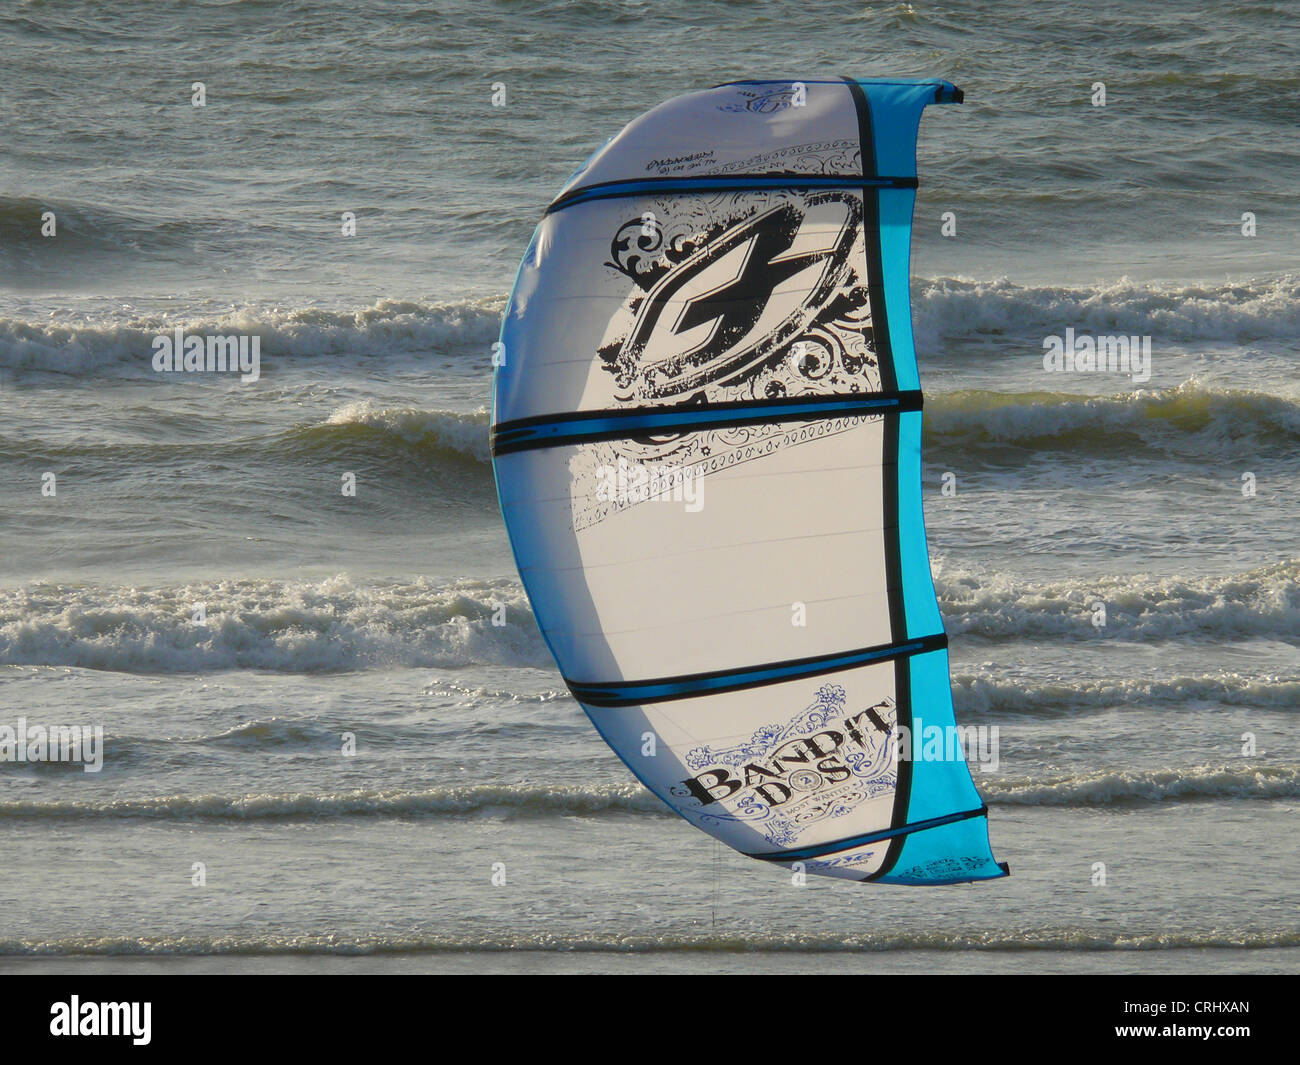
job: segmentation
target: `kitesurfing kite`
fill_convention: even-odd
[[[913,726],[954,727],[946,642],[931,576],[921,501],[921,395],[910,320],[909,260],[917,127],[924,106],[963,98],[947,81],[740,81],[672,99],[630,122],[571,178],[541,220],[522,262],[503,323],[495,381],[492,452],[501,506],[521,576],[539,627],[571,692],[609,745],[649,790],[690,823],[750,857],[818,874],[890,884],[943,884],[1006,876],[990,851],[985,808],[960,749],[924,754]]]

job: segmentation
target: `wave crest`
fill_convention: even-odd
[[[503,300],[492,299],[426,303],[388,299],[353,311],[318,308],[281,309],[255,307],[177,317],[155,314],[107,316],[89,320],[69,314],[65,319],[32,321],[0,316],[0,368],[97,376],[133,371],[152,375],[153,338],[181,326],[187,335],[259,335],[262,359],[338,356],[380,356],[471,349],[483,354],[485,366],[491,345],[498,335]]]
[[[927,446],[969,453],[975,449],[995,456],[1008,446],[1039,449],[1068,449],[1072,455],[1115,452],[1130,457],[1135,444],[1194,459],[1242,453],[1257,457],[1261,450],[1300,446],[1300,402],[1253,391],[1216,388],[1193,379],[1178,386],[1093,397],[1053,392],[1007,393],[965,389],[927,397],[925,422]]]
[[[916,281],[913,285],[914,324],[919,348],[935,351],[942,340],[960,337],[1043,337],[1071,325],[1080,331],[1127,335],[1157,335],[1166,340],[1242,341],[1300,337],[1300,275],[1287,274],[1277,277],[1222,284],[1172,284],[1126,280],[1091,286],[1019,286],[1006,279],[983,281],[949,278]]]
[[[391,668],[451,668],[475,663],[546,667],[551,663],[519,583],[506,580],[461,580],[438,586],[427,581],[358,583],[342,575],[322,581],[236,580],[147,589],[49,585],[0,590],[0,665],[47,665],[144,673],[195,672],[252,669],[312,673]],[[202,624],[192,620],[200,603],[206,613]]]

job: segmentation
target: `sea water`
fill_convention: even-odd
[[[1287,3],[1176,5],[604,2],[132,3],[16,3],[5,15],[0,156],[0,725],[101,727],[103,768],[52,759],[0,762],[0,969],[34,965],[33,957],[149,955],[180,967],[770,971],[1295,971],[1299,959],[1296,712],[1300,705],[1300,287],[1295,106],[1300,87],[1300,20]],[[665,98],[733,78],[944,77],[965,89],[965,105],[930,109],[921,126],[911,289],[926,410],[924,501],[960,723],[999,727],[997,770],[975,773],[1009,880],[926,891],[808,879],[738,856],[686,825],[635,783],[562,687],[520,588],[496,503],[487,446],[493,340],[515,269],[539,214],[577,164],[627,121]],[[182,359],[186,337],[257,338],[258,371]],[[1067,334],[1109,344],[1133,337],[1144,366],[1052,362]],[[167,369],[154,366],[160,339],[176,337]]]

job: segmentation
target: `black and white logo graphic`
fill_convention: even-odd
[[[638,404],[699,400],[771,399],[786,395],[866,390],[876,366],[869,323],[867,285],[862,273],[862,206],[859,194],[836,191],[800,197],[792,196],[715,221],[702,231],[642,218],[622,227],[612,246],[615,267],[636,281],[639,289],[629,301],[627,316],[616,324],[626,331],[603,345],[599,354],[615,378],[617,399]]]
[[[890,699],[850,712],[843,686],[828,683],[819,688],[811,704],[784,726],[773,724],[759,729],[745,742],[726,748],[702,746],[689,750],[684,761],[696,774],[669,789],[681,812],[706,827],[730,822],[747,824],[760,831],[772,845],[792,847],[806,830],[824,821],[844,817],[870,798],[891,797],[896,783],[896,704]]]
[[[812,192],[776,191],[656,199],[656,210],[625,221],[611,241],[607,265],[635,283],[620,312],[610,323],[598,352],[602,367],[614,380],[614,402],[620,406],[664,408],[711,403],[760,403],[788,398],[880,391],[868,296],[861,193],[845,190]],[[856,427],[868,416],[851,414],[823,419],[655,434],[596,443],[578,448],[568,467],[578,489],[573,496],[573,529],[585,528],[632,504],[597,497],[597,470],[621,466],[672,469],[691,480]]]
[[[765,402],[789,397],[879,392],[880,378],[870,318],[861,193],[844,189],[807,193],[776,191],[671,197],[656,201],[656,209],[626,221],[612,239],[608,266],[635,283],[620,312],[611,322],[598,353],[603,369],[612,376],[615,404],[660,409],[706,403]],[[624,463],[651,468],[669,467],[693,479],[853,428],[870,416],[849,414],[839,417],[660,434],[597,443],[579,448],[570,463],[574,484],[574,529],[586,528],[629,504],[597,498],[595,471]]]

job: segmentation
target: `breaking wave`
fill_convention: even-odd
[[[32,320],[0,316],[0,367],[16,370],[41,371],[96,377],[132,371],[152,375],[153,339],[181,327],[187,335],[259,335],[262,360],[330,356],[377,356],[472,350],[488,365],[490,346],[498,334],[503,300],[490,299],[427,303],[386,299],[358,310],[256,308],[183,316],[149,314],[106,316],[90,319],[70,313],[60,318]]]
[[[320,673],[389,668],[449,668],[476,663],[546,667],[551,663],[518,582],[461,580],[442,585],[426,581],[359,583],[341,576],[315,582],[245,579],[155,588],[105,588],[81,585],[34,585],[0,591],[0,665],[48,665],[143,673],[208,672],[241,669]],[[493,617],[502,609],[506,625],[493,625]],[[201,623],[193,619],[200,603],[205,611]]]
[[[1183,285],[1122,280],[1094,286],[1020,286],[1005,279],[980,281],[946,278],[913,281],[913,311],[918,346],[923,351],[937,349],[941,340],[953,337],[1034,337],[1055,334],[1068,325],[1082,332],[1128,335],[1156,334],[1171,341],[1246,341],[1262,339],[1300,337],[1300,275],[1290,275],[1232,283]]]
[[[1069,451],[1072,459],[1089,454],[1118,454],[1131,458],[1135,449],[1144,448],[1175,456],[1200,459],[1300,447],[1300,403],[1266,393],[1216,388],[1191,379],[1180,386],[1094,397],[1052,392],[1006,393],[968,389],[932,395],[926,399],[926,446],[946,451],[992,455],[1011,447]]]
[[[246,579],[146,588],[38,583],[0,590],[0,665],[75,667],[136,673],[211,672],[241,669],[312,673],[404,668],[453,668],[475,664],[553,668],[520,583],[513,579],[434,581],[356,581],[342,575],[319,581]],[[1032,583],[998,573],[976,575],[945,569],[935,584],[948,633],[996,639],[1054,638],[1143,641],[1186,638],[1299,640],[1300,636],[1300,559],[1226,576],[1128,576]],[[1134,699],[1221,698],[1227,702],[1287,706],[1297,681],[1265,677],[1253,681],[1221,679],[1173,680],[1128,686],[1100,683],[1045,694],[1068,707]],[[1017,709],[1017,699],[990,682],[958,678],[959,706]],[[1107,604],[1107,626],[1099,632],[1091,623],[1094,602]],[[193,620],[201,603],[204,620]],[[1018,703],[1038,697],[1027,691]]]

